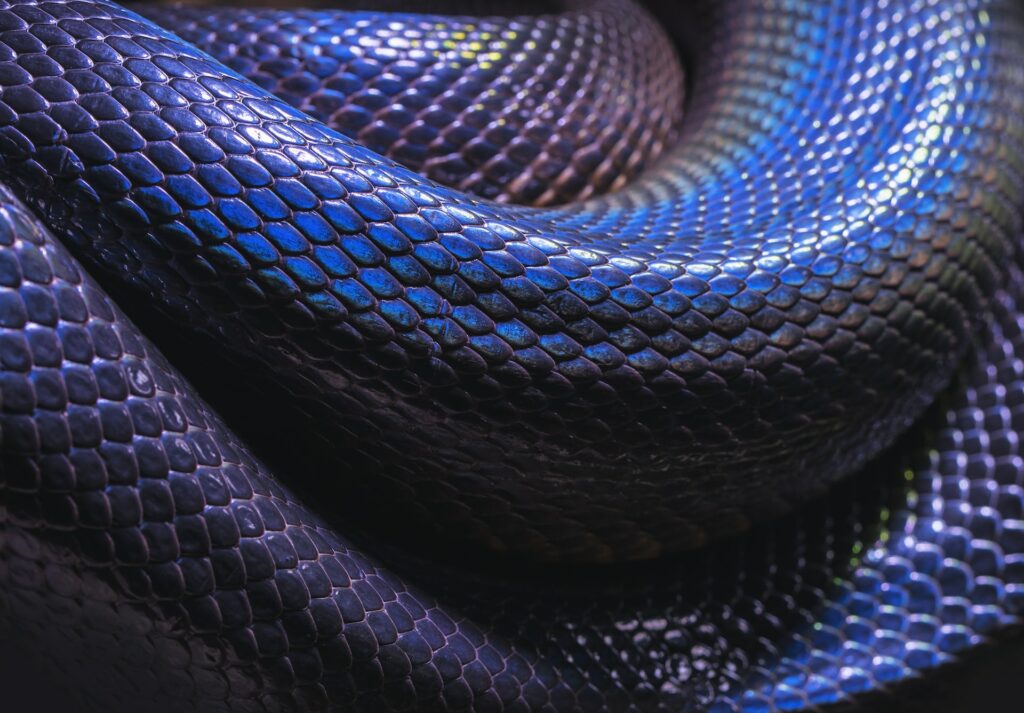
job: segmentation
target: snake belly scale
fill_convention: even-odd
[[[1015,633],[1024,604],[1024,350],[1020,240],[1024,202],[1024,13],[1015,2],[938,0],[699,2],[681,12],[683,65],[651,14],[626,0],[566,4],[556,12],[480,18],[327,10],[127,8],[102,0],[0,2],[0,630],[8,649],[83,710],[586,711],[765,711],[877,705],[879,695],[906,705],[914,681],[932,681]],[[211,392],[222,420],[157,347]]]

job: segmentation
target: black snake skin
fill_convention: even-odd
[[[439,21],[431,16],[301,10],[142,6],[143,13],[282,99],[365,146],[439,183],[503,202],[543,205],[579,200],[622,187],[674,143],[683,108],[683,76],[671,42],[655,21],[628,4],[604,1],[574,4],[575,13],[508,18],[464,17]]]
[[[695,3],[662,19],[680,36],[687,87],[669,40],[642,8],[617,0],[566,5],[559,13],[477,19],[333,11],[138,8],[188,42],[112,2],[75,0],[0,4],[0,423],[0,661],[14,706],[112,711],[762,711],[959,705],[942,694],[944,677],[1012,662],[991,687],[1018,694],[1013,665],[1024,598],[1024,298],[1024,11],[1013,1]],[[155,341],[226,416],[229,427],[152,345]],[[994,703],[971,688],[963,708]]]

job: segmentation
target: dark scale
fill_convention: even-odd
[[[687,86],[668,37],[626,0],[484,19],[266,10],[147,10],[254,80],[246,80],[194,46],[111,2],[0,2],[0,632],[5,690],[37,709],[211,711],[758,711],[949,704],[942,685],[962,670],[986,673],[1021,649],[1013,639],[1024,603],[1024,493],[1020,239],[1024,165],[1024,17],[1013,2],[727,2],[680,10]],[[228,417],[232,431],[151,345],[160,344]],[[519,111],[536,104],[564,119],[543,129]],[[536,96],[515,77],[527,66],[539,76]],[[140,320],[143,336],[108,295]]]

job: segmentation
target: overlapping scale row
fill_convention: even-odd
[[[936,430],[926,425],[896,452],[803,513],[701,554],[623,572],[536,575],[513,568],[486,577],[412,562],[395,573],[330,527],[267,472],[26,210],[5,191],[0,197],[0,426],[4,435],[0,482],[0,651],[17,655],[35,676],[14,679],[0,671],[8,702],[55,703],[81,711],[668,711],[801,710],[885,690],[899,696],[901,682],[962,658],[1019,619],[1024,603],[1024,462],[1019,439],[1024,373],[1023,275],[1013,268],[1013,287],[996,295],[993,320],[976,341],[977,352],[953,388]]]
[[[435,604],[378,567],[321,524],[257,463],[40,224],[4,190],[0,212],[0,387],[3,398],[2,517],[0,528],[4,642],[31,646],[30,657],[49,659],[78,701],[75,708],[103,707],[181,710],[186,704],[201,710],[287,710],[348,704],[359,695],[366,710],[380,705],[385,691],[392,703],[439,695],[446,682],[456,688],[447,697],[458,700],[460,659],[473,660],[482,635],[475,626],[444,614]]]
[[[976,352],[950,394],[938,427],[917,438],[917,445],[905,454],[907,493],[891,510],[884,510],[881,534],[873,541],[866,538],[851,551],[850,572],[823,586],[823,600],[802,623],[777,643],[771,657],[757,663],[729,700],[711,707],[713,711],[796,709],[825,705],[919,676],[934,667],[950,663],[1008,627],[1019,626],[1024,607],[1024,461],[1019,435],[1024,429],[1022,362],[1024,324],[1020,312],[1024,274],[1013,270],[1013,287],[997,296],[993,320],[976,343]],[[1010,681],[992,702],[1011,701],[1017,686]],[[932,704],[941,711],[941,699]]]
[[[610,196],[560,208],[535,210],[482,202],[440,187],[341,137],[213,62],[201,52],[115,5],[98,2],[11,2],[0,11],[0,173],[90,264],[139,293],[277,383],[265,396],[289,441],[349,468],[335,475],[351,509],[368,513],[385,504],[425,542],[442,539],[553,560],[586,561],[645,558],[694,545],[790,507],[850,471],[892,440],[947,381],[975,316],[1000,280],[1019,224],[1024,105],[1019,15],[1012,3],[898,3],[886,8],[837,1],[829,4],[780,2],[753,9],[726,7],[693,53],[696,82],[680,146],[643,177]]]
[[[487,198],[514,203],[547,204],[577,200],[621,187],[673,144],[683,108],[683,77],[671,42],[657,23],[637,7],[619,2],[568,3],[562,13],[479,18],[341,11],[216,8],[201,6],[140,6],[139,11],[275,95],[363,145],[439,183]]]

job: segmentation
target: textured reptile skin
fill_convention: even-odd
[[[793,710],[886,692],[906,695],[907,678],[962,659],[1016,626],[1024,604],[1024,324],[1019,250],[1024,162],[1024,19],[1014,2],[787,2],[719,5],[687,51],[692,87],[678,147],[617,193],[542,210],[484,202],[438,186],[345,139],[229,72],[201,52],[115,5],[91,1],[0,4],[0,275],[2,633],[12,649],[71,691],[79,708],[103,710],[625,710]],[[255,396],[279,437],[256,448],[284,466],[278,481],[201,400],[70,257],[69,249],[120,295],[155,306],[151,335],[193,334],[202,361],[230,384],[277,382]],[[430,546],[451,538],[510,557],[470,567],[397,554],[385,531],[408,529]],[[732,532],[735,537],[695,553],[671,553]],[[329,503],[315,494],[325,479],[346,495]],[[550,569],[524,557],[581,565]]]
[[[544,211],[482,203],[427,182],[343,138],[229,74],[191,47],[106,4],[55,6],[93,19],[63,21],[75,32],[42,29],[60,20],[26,5],[35,28],[10,66],[7,126],[0,126],[0,172],[99,271],[133,288],[279,382],[282,425],[306,450],[347,465],[343,492],[366,513],[385,506],[422,542],[449,539],[548,560],[589,561],[655,557],[780,512],[864,462],[921,411],[947,379],[965,343],[970,315],[998,282],[1019,217],[1022,96],[1016,15],[999,7],[984,29],[972,7],[921,11],[961,33],[936,36],[891,25],[887,8],[860,19],[853,4],[806,14],[768,7],[721,23],[693,98],[693,114],[680,143],[658,167],[612,196]],[[871,66],[889,67],[887,77],[838,93],[822,64],[855,73],[856,58],[871,52]],[[823,29],[769,63],[779,38],[824,22]],[[943,106],[971,105],[961,120]],[[778,96],[779,115],[757,105]],[[746,16],[774,19],[748,30]],[[29,23],[9,12],[12,28]]]
[[[364,145],[439,183],[503,202],[545,204],[578,200],[623,186],[674,141],[683,106],[683,78],[670,41],[655,21],[629,4],[604,1],[584,3],[564,14],[504,19],[448,18],[353,12],[156,6],[140,8],[148,17],[301,110]]]

